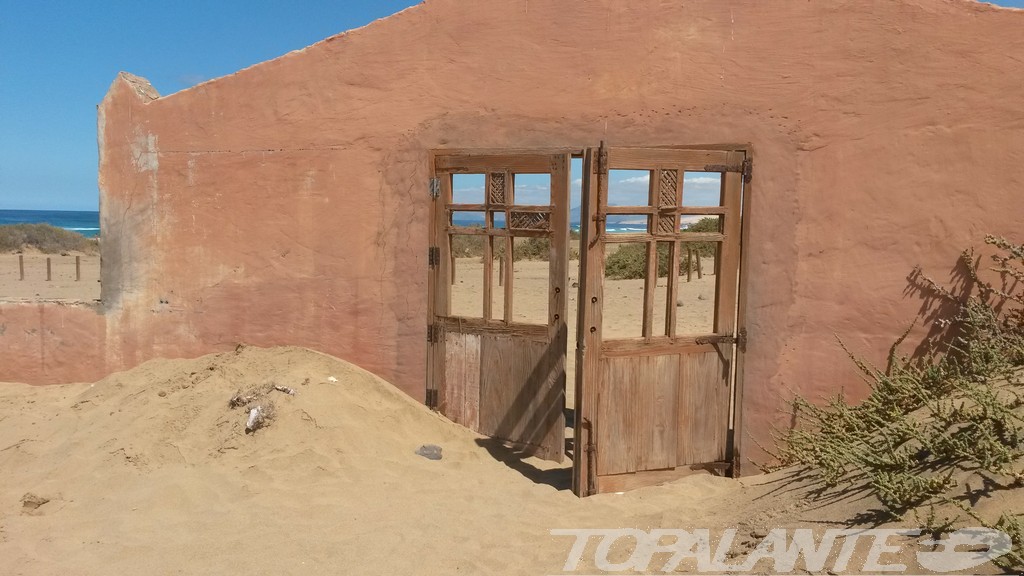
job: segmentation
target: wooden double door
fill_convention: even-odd
[[[601,146],[578,151],[444,152],[435,153],[430,260],[428,402],[456,422],[542,458],[560,460],[564,456],[568,290],[577,292],[573,441],[573,490],[580,495],[623,490],[666,481],[702,468],[721,473],[738,473],[739,397],[745,339],[741,314],[741,249],[752,162],[745,149],[624,148]],[[571,168],[574,156],[582,156],[580,175],[578,265],[570,259]],[[579,286],[569,284],[570,270]]]
[[[428,327],[428,401],[453,421],[508,444],[526,454],[561,462],[565,452],[566,307],[568,283],[569,193],[569,151],[546,153],[436,153],[434,161],[432,233],[430,259],[430,323]]]

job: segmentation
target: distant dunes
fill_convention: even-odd
[[[50,254],[74,251],[89,253],[94,253],[98,251],[98,238],[87,238],[80,233],[47,224],[14,224],[12,225],[0,225],[0,253],[28,250],[35,250],[46,254]]]

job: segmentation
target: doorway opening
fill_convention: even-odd
[[[734,443],[740,420],[735,408],[745,340],[740,313],[740,256],[744,187],[749,181],[751,161],[746,149],[608,148],[602,146],[578,151],[435,151],[430,256],[428,403],[455,421],[492,438],[486,445],[493,455],[532,478],[586,495],[656,483],[700,470],[735,474],[738,454]],[[524,461],[532,456],[557,463],[542,466]]]

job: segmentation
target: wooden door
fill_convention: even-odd
[[[581,244],[582,260],[577,360],[574,490],[581,495],[624,490],[669,480],[702,468],[726,473],[732,466],[733,405],[737,362],[746,340],[737,322],[740,262],[741,208],[745,178],[749,182],[750,160],[744,151],[605,147],[585,152]]]
[[[569,152],[479,153],[453,151],[435,153],[431,262],[428,401],[454,421],[540,458],[561,461],[565,447],[565,358],[567,342],[566,313],[569,213]]]

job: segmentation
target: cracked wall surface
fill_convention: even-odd
[[[749,337],[743,410],[748,433],[765,442],[770,425],[787,425],[783,399],[794,391],[816,397],[864,389],[833,335],[878,361],[896,336],[925,309],[922,299],[905,292],[908,272],[917,264],[941,278],[964,247],[979,243],[984,232],[1015,236],[1023,215],[1017,199],[1024,180],[1024,101],[1017,96],[1024,81],[1024,13],[961,0],[896,0],[885,2],[753,2],[698,0],[683,3],[611,1],[432,0],[384,20],[170,96],[160,97],[138,76],[119,75],[99,109],[101,215],[103,231],[103,309],[50,314],[50,307],[0,307],[1,343],[9,350],[0,379],[42,383],[89,379],[160,356],[194,356],[243,343],[303,345],[345,358],[389,380],[420,401],[424,395],[429,150],[439,148],[546,148],[567,146],[750,143],[755,159],[748,269],[747,325]],[[749,437],[743,438],[743,454],[756,454]],[[46,328],[29,339],[21,327]]]

